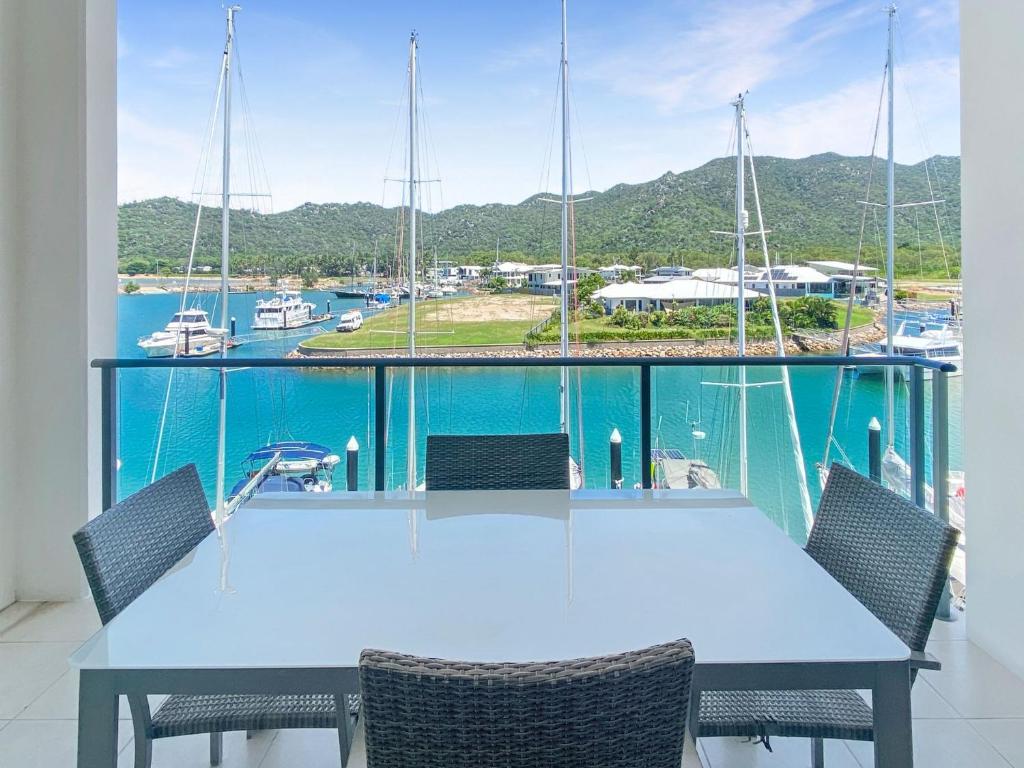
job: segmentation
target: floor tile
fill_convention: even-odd
[[[77,670],[68,669],[59,679],[30,704],[21,714],[18,719],[78,719],[78,684],[79,674]],[[125,697],[120,697],[119,718],[123,720],[131,720],[131,713]],[[150,702],[153,709],[166,697],[160,696],[150,696]]]
[[[306,768],[336,768],[340,765],[338,733],[332,729],[319,729],[317,730],[285,730],[279,731],[259,768],[292,768],[297,765]],[[357,738],[353,740],[353,745],[348,766],[352,768],[365,766],[365,751],[362,745],[361,734],[357,728]]]
[[[972,643],[957,641],[936,641],[929,644],[929,650],[943,662],[943,669],[938,672],[923,672],[922,675],[955,710],[961,716],[969,718],[1015,718],[1024,717],[1024,682],[1015,676],[990,656]]]
[[[91,600],[79,600],[74,602],[54,603],[46,603],[22,618],[0,634],[0,642],[73,642],[82,643],[96,632],[101,626],[95,606]]]
[[[77,742],[77,721],[45,720],[33,721],[25,720],[12,722],[0,731],[0,765],[21,768],[71,768],[76,764]],[[121,728],[119,732],[119,748],[127,744],[131,736],[131,729]]]
[[[0,611],[0,637],[5,631],[19,622],[26,616],[41,607],[44,603],[28,602],[17,602]]]
[[[706,759],[705,768],[809,768],[811,753],[811,741],[806,739],[771,738],[772,753],[760,744],[736,738],[706,738],[699,740]],[[859,764],[845,744],[839,741],[826,741],[826,765],[830,768],[859,768]]]
[[[925,719],[947,719],[960,717],[956,711],[936,690],[927,679],[920,675],[912,688],[912,714],[914,718]]]
[[[958,610],[954,610],[955,621],[949,621],[935,620],[933,623],[930,638],[937,641],[962,640],[967,640],[967,623],[966,614]]]
[[[914,743],[915,765],[927,768],[1011,768],[1009,763],[965,721],[961,719],[942,720],[938,719],[914,720]],[[873,744],[869,742],[848,742],[848,746],[855,755],[862,768],[874,767]]]
[[[1024,768],[1024,719],[998,719],[978,720],[968,720],[972,728],[976,731],[1004,757],[1015,768]]]
[[[205,734],[158,739],[153,743],[152,768],[209,768],[209,736]],[[276,730],[256,733],[252,739],[246,739],[245,732],[233,732],[224,734],[222,768],[258,768],[276,735]],[[120,753],[118,759],[118,768],[131,768],[134,764],[134,744],[130,742]],[[336,762],[333,768],[340,766],[336,749],[334,757]],[[296,762],[292,766],[306,768],[306,763]]]
[[[67,670],[67,658],[77,647],[78,643],[0,643],[0,694],[0,718],[14,718],[58,680]]]

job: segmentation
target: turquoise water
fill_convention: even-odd
[[[229,373],[227,468],[228,487],[242,477],[241,459],[271,440],[302,439],[325,443],[341,456],[351,435],[360,442],[360,488],[372,487],[372,373],[241,369]],[[196,462],[211,499],[214,493],[218,409],[216,372],[201,369],[174,372],[159,455],[156,450],[169,370],[141,369],[120,373],[120,495],[128,494],[160,475],[190,461]],[[421,480],[426,433],[504,433],[557,431],[559,418],[558,370],[512,368],[485,370],[436,368],[417,373],[417,446]],[[738,413],[736,388],[714,385],[736,381],[736,371],[704,367],[688,369],[653,369],[653,438],[656,446],[677,448],[708,461],[728,487],[738,486]],[[609,486],[608,438],[614,427],[623,435],[623,468],[627,487],[639,481],[639,372],[611,368],[583,370],[578,387],[573,371],[573,425],[582,412],[582,440],[573,426],[573,453],[583,467],[586,487]],[[749,475],[750,497],[798,542],[806,533],[782,391],[779,386],[748,388]],[[834,379],[832,370],[792,368],[792,386],[812,503],[816,503],[819,490],[815,465],[822,457]],[[866,429],[872,416],[884,422],[884,386],[880,378],[845,379],[837,422],[838,441],[855,467],[864,472],[867,460]],[[136,339],[164,326],[181,300],[175,295],[119,296],[118,355],[143,358]],[[405,484],[408,372],[395,373],[389,386],[388,486]],[[300,341],[291,337],[248,343],[231,352],[232,359],[283,356]],[[950,380],[951,467],[961,468],[960,377]],[[248,334],[257,294],[231,294],[230,313],[238,319],[238,334]],[[305,293],[323,311],[330,299],[333,312],[362,305],[360,299],[342,300],[322,291]],[[897,404],[897,448],[906,456],[905,390],[899,388]],[[751,369],[748,382],[778,382],[779,369]],[[213,315],[218,297],[209,293],[198,300]],[[694,422],[708,437],[694,441]],[[344,466],[337,477],[344,483]]]

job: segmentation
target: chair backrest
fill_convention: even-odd
[[[477,435],[429,435],[427,439],[426,468],[426,490],[538,490],[569,489],[569,436],[563,433],[541,434]]]
[[[838,464],[832,464],[805,550],[838,581],[913,650],[924,651],[939,601],[948,578],[959,532],[926,511],[868,478]]]
[[[180,560],[214,529],[209,506],[194,464],[189,464],[151,484],[96,517],[75,533],[73,537],[102,623],[106,624]]]
[[[694,656],[689,640],[681,640],[644,650],[605,657],[550,663],[509,664],[464,663],[420,658],[367,649],[360,657],[360,677],[368,768],[548,768],[556,766],[680,768]]]

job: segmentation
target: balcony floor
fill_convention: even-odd
[[[18,603],[0,612],[0,766],[30,766],[37,768],[67,768],[75,766],[77,699],[77,678],[66,662],[68,655],[100,626],[94,607],[89,599],[72,603]],[[966,639],[964,616],[954,623],[936,622],[929,649],[944,662],[943,672],[923,672],[915,685],[913,697],[916,765],[926,768],[1024,768],[1024,682]],[[282,731],[261,733],[247,741],[243,733],[225,734],[224,768],[273,768],[300,765],[304,768],[338,768],[338,741],[333,731]],[[703,768],[807,768],[811,759],[807,740],[773,739],[774,754],[759,746],[734,739],[704,739],[698,747]],[[205,768],[208,764],[208,738],[200,736],[158,740],[153,747],[153,768]],[[832,768],[867,768],[873,765],[871,744],[827,741],[827,764]],[[132,766],[130,715],[123,705],[119,766]],[[359,733],[348,765],[358,768],[365,764]],[[690,759],[686,767],[698,764]]]

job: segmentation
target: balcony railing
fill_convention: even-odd
[[[231,358],[226,366],[231,369],[343,369],[372,371],[372,386],[368,395],[372,406],[373,488],[386,490],[388,445],[388,378],[391,373],[416,369],[560,369],[590,369],[594,368],[629,369],[639,372],[638,423],[639,446],[637,474],[641,488],[652,488],[652,371],[658,369],[697,368],[812,368],[836,370],[865,362],[861,358],[836,356],[803,356],[795,357],[706,357],[682,358],[614,357],[559,358],[547,357],[503,358],[297,358],[293,359]],[[908,370],[909,389],[906,408],[911,497],[921,506],[925,505],[927,479],[932,477],[936,514],[948,520],[949,426],[948,375],[957,371],[953,364],[915,357],[871,358],[871,366],[898,367]],[[130,369],[220,369],[220,359],[99,359],[91,363],[102,375],[102,432],[103,500],[106,507],[116,501],[118,482],[119,409],[118,404],[119,372]],[[925,371],[931,372],[931,461],[928,467]]]

